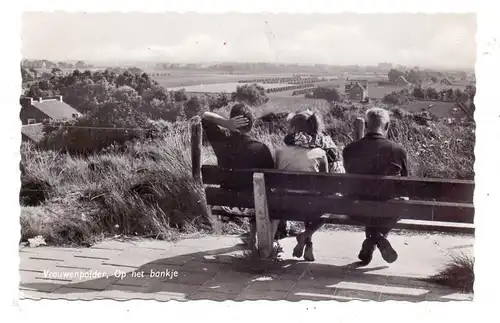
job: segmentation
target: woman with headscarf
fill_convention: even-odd
[[[288,133],[284,139],[285,146],[277,150],[276,155],[276,168],[281,170],[296,171],[327,172],[344,172],[340,162],[341,153],[331,138],[323,134],[323,125],[319,116],[310,110],[306,110],[290,115],[288,119],[289,121]],[[318,219],[305,222],[305,231],[297,236],[297,244],[293,251],[293,256],[300,258],[303,254],[306,261],[315,261],[313,252],[312,235],[316,231],[324,224],[324,220],[320,219],[321,214],[318,214]]]

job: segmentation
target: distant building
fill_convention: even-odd
[[[21,108],[20,117],[23,125],[28,125],[40,123],[51,120],[57,120],[72,119],[80,117],[81,113],[63,101],[62,96],[53,96],[55,97],[42,98],[38,98],[38,100],[34,100],[33,98],[28,97],[20,99]]]
[[[410,86],[411,84],[412,83],[408,82],[404,76],[401,76],[396,79],[395,84],[405,86]]]
[[[452,83],[449,78],[446,77],[442,79],[440,83],[443,84],[448,85],[452,85]]]
[[[368,95],[367,89],[367,85],[368,81],[366,80],[350,80],[350,82],[349,83],[345,85],[345,92],[349,99],[350,100],[354,100],[363,101],[367,99]]]

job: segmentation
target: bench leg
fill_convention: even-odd
[[[208,206],[208,210],[209,214],[208,214],[210,218],[213,225],[214,233],[214,234],[219,235],[222,233],[221,222],[221,217],[218,215],[214,215],[212,212],[212,206]]]
[[[257,247],[261,257],[265,259],[269,258],[272,254],[274,235],[273,226],[271,223],[268,210],[266,188],[263,173],[254,173],[253,179],[254,195],[254,200],[256,216],[257,245]],[[277,229],[277,222],[275,227]]]
[[[249,244],[253,250],[256,246],[256,237],[257,233],[256,226],[256,222],[254,221],[253,220],[250,224],[249,240]]]

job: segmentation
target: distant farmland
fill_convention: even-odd
[[[244,85],[244,83],[229,82],[227,83],[204,84],[189,86],[184,86],[172,88],[167,88],[170,90],[175,91],[183,89],[189,93],[220,93],[224,92],[229,93],[235,92],[238,86]],[[265,89],[280,88],[290,84],[284,83],[279,83],[267,84],[257,83]]]
[[[230,75],[211,73],[192,73],[160,72],[168,75],[156,76],[152,75],[152,78],[165,88],[169,89],[181,87],[195,86],[203,84],[203,85],[227,83],[234,83],[244,79],[262,77],[269,77],[292,76],[289,74],[257,74],[235,75]],[[149,73],[159,73],[155,71],[146,71]]]

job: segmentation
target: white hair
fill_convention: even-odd
[[[367,126],[368,129],[377,129],[383,127],[390,122],[390,116],[389,111],[381,108],[374,107],[367,110],[366,113],[365,119]]]

